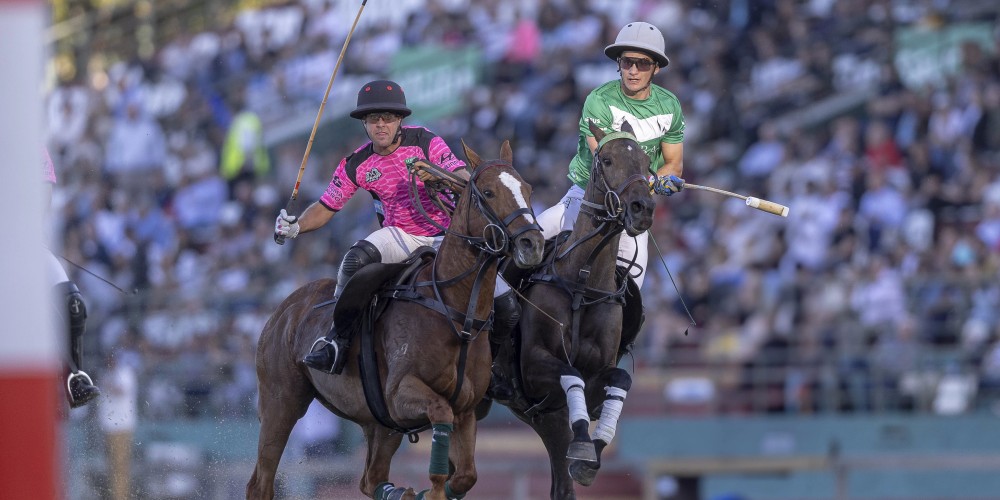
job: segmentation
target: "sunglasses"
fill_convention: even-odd
[[[653,60],[644,58],[620,57],[618,59],[620,69],[627,72],[633,65],[637,67],[638,70],[643,72],[648,71],[653,67],[655,63]]]
[[[386,123],[392,123],[401,119],[401,116],[397,114],[389,112],[378,112],[376,113],[370,113],[364,116],[364,121],[368,124],[377,124],[380,120]]]

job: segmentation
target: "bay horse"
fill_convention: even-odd
[[[482,401],[490,379],[491,353],[488,339],[498,258],[505,256],[524,268],[541,262],[544,240],[530,206],[530,187],[513,168],[510,142],[504,141],[499,160],[484,161],[463,143],[470,175],[455,206],[452,221],[432,262],[417,262],[411,286],[372,287],[386,279],[385,265],[365,265],[351,280],[336,307],[329,307],[336,281],[324,278],[304,285],[285,299],[268,320],[258,342],[256,361],[259,395],[258,411],[260,423],[257,463],[246,490],[247,499],[273,499],[275,474],[291,430],[314,398],[339,416],[361,426],[368,451],[359,488],[364,495],[378,500],[415,499],[414,490],[389,483],[390,462],[406,434],[413,443],[421,430],[433,429],[429,474],[432,486],[415,497],[439,500],[464,497],[478,479],[473,457],[476,433],[476,406]],[[308,369],[301,361],[317,336],[327,331],[334,318],[339,326],[368,319],[373,328],[355,332],[361,342],[352,342],[344,371],[338,376]],[[352,311],[345,303],[365,294],[362,307]],[[390,269],[389,275],[397,276],[399,269]],[[385,308],[376,318],[376,309]]]
[[[637,285],[627,276],[630,265],[622,272],[617,265],[620,233],[636,236],[651,227],[654,205],[647,178],[651,161],[636,141],[627,121],[620,132],[605,133],[591,122],[590,129],[598,143],[581,209],[571,232],[557,239],[542,265],[521,282],[523,313],[513,337],[513,356],[508,368],[517,395],[510,401],[502,401],[518,418],[529,424],[543,441],[550,460],[551,480],[550,496],[554,499],[576,499],[573,481],[589,487],[600,466],[600,454],[612,440],[631,380],[628,372],[616,366],[636,336],[642,322],[642,307]],[[589,431],[590,420],[599,420],[592,440]]]

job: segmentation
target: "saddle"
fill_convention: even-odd
[[[436,253],[432,247],[422,246],[413,251],[407,259],[399,263],[375,263],[367,265],[358,270],[346,285],[335,307],[334,320],[338,328],[346,328],[354,334],[360,326],[360,320],[371,303],[383,288],[400,286],[412,283],[418,271],[431,262]],[[380,314],[389,301],[383,301],[376,305]]]
[[[367,405],[375,418],[384,426],[410,436],[411,442],[416,442],[417,434],[430,426],[407,430],[394,422],[389,413],[385,400],[384,390],[379,372],[375,349],[374,326],[377,319],[385,310],[391,300],[380,299],[386,289],[412,286],[417,273],[432,262],[436,252],[432,247],[423,246],[416,249],[404,262],[388,264],[370,264],[359,269],[347,284],[334,310],[334,320],[339,329],[346,328],[343,333],[360,336],[360,351],[358,357],[359,372]]]

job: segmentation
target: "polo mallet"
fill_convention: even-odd
[[[692,189],[708,191],[727,196],[745,200],[746,205],[762,211],[783,217],[788,217],[789,207],[771,201],[750,196],[746,196],[716,188],[688,183],[684,183],[684,189]]]
[[[366,4],[368,0],[363,0],[348,34],[345,40],[318,111],[304,154],[293,190],[285,208],[286,212],[290,212],[297,196],[314,140],[328,97],[345,54],[348,45]],[[274,240],[278,245],[283,245],[285,241],[285,237],[275,233]]]

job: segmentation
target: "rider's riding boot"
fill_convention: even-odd
[[[341,374],[346,360],[346,353],[350,345],[350,338],[341,338],[335,324],[331,329],[330,333],[323,339],[318,339],[314,344],[314,350],[304,357],[303,362],[309,367],[321,371],[333,374]],[[315,344],[322,344],[322,347],[315,348]]]
[[[61,291],[65,293],[67,302],[67,323],[69,336],[70,358],[72,363],[71,372],[67,380],[67,392],[70,405],[74,408],[82,406],[99,396],[101,392],[93,383],[89,375],[82,371],[83,349],[83,336],[86,330],[86,321],[87,315],[86,308],[79,290],[72,281],[66,281],[57,285]]]
[[[95,386],[87,373],[79,370],[70,374],[67,380],[67,387],[69,403],[72,408],[77,408],[85,405],[99,396],[101,393],[100,389]]]
[[[513,291],[511,290],[494,299],[494,322],[493,329],[490,334],[491,351],[494,361],[492,367],[490,385],[487,391],[487,396],[494,400],[503,402],[511,400],[514,396],[514,390],[505,372],[509,363],[508,356],[508,347],[510,343],[510,337],[520,318],[521,308]]]
[[[340,332],[334,324],[327,336],[314,342],[311,351],[302,360],[306,366],[321,371],[333,374],[340,374],[346,362],[346,355],[350,346],[351,332]],[[368,264],[381,262],[381,254],[377,247],[366,240],[360,240],[347,251],[339,268],[334,300],[337,301],[350,279],[361,268]]]

